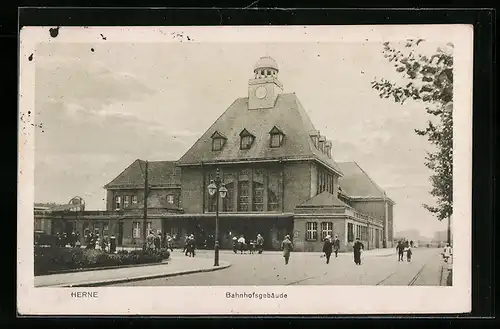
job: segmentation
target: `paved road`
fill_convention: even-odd
[[[339,254],[338,258],[332,258],[330,264],[325,264],[325,258],[320,258],[321,253],[292,253],[289,265],[285,265],[283,257],[277,252],[266,252],[262,255],[254,254],[236,254],[226,251],[221,251],[220,258],[233,264],[230,268],[219,271],[193,274],[167,278],[154,279],[113,285],[117,286],[186,286],[201,285],[205,286],[216,285],[427,285],[436,286],[440,285],[442,259],[440,255],[441,249],[415,248],[411,262],[398,262],[396,253],[389,254],[365,252],[361,266],[354,265],[352,253]],[[213,251],[200,251],[197,257],[213,258]]]

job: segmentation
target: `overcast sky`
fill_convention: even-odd
[[[422,203],[434,203],[430,195],[429,171],[424,165],[425,150],[430,150],[426,137],[417,136],[412,129],[424,127],[428,118],[424,105],[412,101],[402,106],[387,99],[380,99],[369,83],[376,77],[395,78],[394,67],[383,58],[381,43],[283,43],[279,44],[225,43],[153,43],[145,44],[105,43],[93,44],[43,43],[36,49],[36,121],[44,126],[35,133],[35,202],[67,203],[75,194],[84,197],[88,210],[105,208],[105,185],[137,158],[148,160],[177,160],[237,97],[246,97],[248,79],[252,77],[254,64],[261,56],[270,55],[277,61],[280,69],[279,78],[284,86],[284,92],[295,92],[318,130],[333,142],[332,154],[336,161],[356,161],[388,194],[395,202],[395,231],[417,228],[423,235],[432,236],[434,231],[446,229],[446,223],[441,223],[422,207]],[[437,49],[438,44],[426,44],[427,49]]]

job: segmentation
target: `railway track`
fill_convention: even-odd
[[[416,281],[417,281],[424,269],[426,265],[426,263],[424,263],[424,264],[419,270],[412,278],[407,285],[409,286],[413,286]],[[385,282],[397,273],[397,271],[394,271],[376,284],[377,286],[382,284]]]

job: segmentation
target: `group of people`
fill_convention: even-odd
[[[75,247],[80,245],[80,234],[73,231],[69,236],[66,232],[62,234],[58,232],[55,237],[55,244],[60,247],[64,247],[68,245],[71,247]]]
[[[412,253],[412,249],[414,244],[413,241],[407,241],[399,240],[397,244],[396,248],[398,255],[398,261],[404,261],[404,256],[406,253],[406,258],[407,262],[411,262]]]
[[[189,234],[191,235],[186,236],[183,252],[184,252],[185,256],[194,257],[195,255],[196,242],[195,238],[193,234]]]
[[[242,255],[245,251],[249,251],[250,254],[254,254],[257,249],[258,253],[258,254],[262,254],[264,245],[264,240],[261,234],[257,234],[256,240],[252,240],[247,244],[245,237],[242,234],[239,238],[235,237],[237,236],[233,237],[233,251],[235,254],[239,251]]]

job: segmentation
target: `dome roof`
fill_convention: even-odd
[[[272,58],[268,56],[266,56],[260,58],[255,65],[254,70],[254,71],[263,68],[270,68],[274,69],[278,71],[278,65],[276,61]]]

